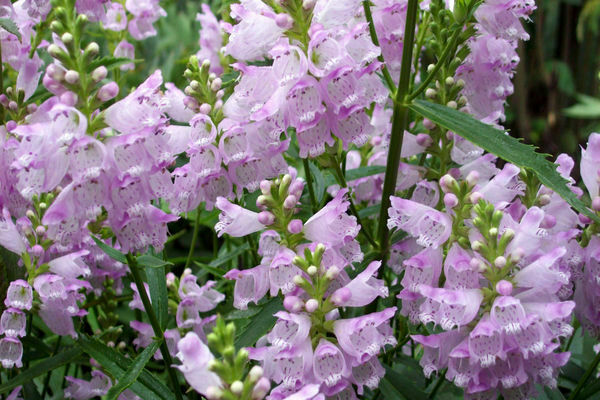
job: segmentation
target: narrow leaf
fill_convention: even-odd
[[[16,36],[19,40],[20,42],[21,38],[21,35],[17,26],[15,22],[12,20],[8,18],[0,18],[0,27],[4,29],[10,33]]]
[[[73,348],[63,351],[52,357],[47,358],[42,361],[31,366],[27,369],[21,371],[13,378],[4,383],[0,384],[0,394],[5,393],[15,388],[33,380],[35,378],[68,363],[75,361],[82,353],[81,348]]]
[[[378,204],[372,205],[364,208],[358,211],[359,216],[362,218],[368,217],[368,216],[380,214],[379,213],[381,206],[379,202]]]
[[[585,205],[567,186],[567,182],[556,170],[557,166],[546,159],[546,155],[536,152],[532,146],[527,145],[497,129],[480,121],[465,113],[440,105],[417,99],[409,108],[433,122],[450,130],[480,147],[517,166],[528,169],[535,173],[542,184],[558,193],[567,203],[581,213],[600,223],[600,218],[588,209]]]
[[[107,255],[115,260],[120,262],[124,264],[127,264],[127,260],[125,255],[117,250],[108,245],[94,236],[92,236],[92,238],[95,242],[97,246],[107,254]]]
[[[152,268],[158,268],[163,267],[169,265],[173,265],[173,263],[149,254],[145,254],[138,257],[137,258],[138,263],[141,265]]]
[[[235,342],[236,348],[239,348],[251,346],[255,344],[257,340],[263,336],[274,326],[276,319],[273,315],[283,309],[282,299],[277,297],[272,299],[265,303],[260,312],[251,318],[250,323],[238,337]]]
[[[350,181],[369,176],[385,173],[386,166],[365,166],[354,169],[347,170],[345,174],[346,180]]]
[[[309,161],[309,166],[310,172],[314,180],[313,182],[314,186],[314,190],[316,198],[316,202],[320,205],[324,196],[325,188],[326,190],[325,180],[322,171],[313,163]]]
[[[139,354],[133,361],[122,377],[118,378],[118,382],[107,392],[107,399],[112,400],[116,400],[122,392],[131,386],[136,381],[151,358],[156,352],[159,347],[159,342],[154,341]]]
[[[101,58],[90,63],[87,67],[87,72],[91,72],[98,67],[103,66],[107,68],[107,69],[116,68],[126,64],[135,63],[139,63],[144,60],[133,60],[129,58],[119,57],[106,56]]]
[[[564,109],[563,108],[563,112],[567,117],[583,119],[600,119],[600,99],[593,97],[580,94],[576,96],[578,103]]]
[[[244,253],[245,251],[249,250],[249,243],[244,243],[243,245],[239,246],[234,250],[230,252],[226,252],[219,257],[211,261],[209,264],[212,267],[218,267],[225,264],[231,260],[236,258],[240,255]]]
[[[145,269],[147,281],[149,288],[152,306],[156,312],[159,322],[161,330],[165,331],[168,320],[168,293],[166,283],[166,270],[164,265],[156,267],[147,265]],[[141,263],[139,264],[143,265],[145,264]]]
[[[97,361],[107,371],[118,380],[123,377],[132,364],[132,360],[126,358],[114,349],[108,347],[104,344],[96,339],[88,337],[82,334],[77,342],[81,349]],[[170,400],[175,398],[170,389],[163,384],[161,379],[144,369],[139,375],[138,379],[132,383],[130,387],[133,392],[145,400]]]

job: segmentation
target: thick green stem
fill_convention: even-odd
[[[363,0],[363,7],[366,19],[368,23],[370,36],[372,41],[374,45],[380,48],[380,45],[375,28],[371,11],[370,6],[370,0]],[[394,82],[385,63],[384,58],[382,53],[376,58],[383,64],[382,71],[383,76],[391,93],[393,93],[397,90]]]
[[[417,97],[421,93],[422,93],[436,76],[439,71],[443,66],[446,63],[447,59],[451,53],[454,53],[454,49],[456,45],[456,42],[462,30],[461,27],[455,27],[455,30],[452,36],[448,42],[441,55],[434,67],[427,77],[419,86],[415,91],[408,96],[408,100],[411,101]]]
[[[137,261],[133,255],[127,254],[127,259],[130,270],[145,310],[156,337],[160,342],[160,348],[161,354],[165,363],[169,378],[172,384],[175,397],[179,400],[183,399],[179,383],[173,367],[172,366],[173,362],[162,330],[145,288],[143,279],[142,279]]]
[[[314,191],[312,177],[312,175],[310,171],[310,167],[308,159],[303,159],[303,164],[304,166],[308,189],[311,203],[311,208],[313,212],[316,212],[317,208],[316,197]]]
[[[592,363],[588,368],[578,383],[575,389],[568,398],[568,400],[572,400],[576,399],[578,395],[581,391],[590,377],[596,370],[600,362],[600,352],[598,352]]]
[[[418,0],[409,0],[408,3],[403,48],[399,85],[394,97],[394,104],[392,122],[392,128],[385,175],[380,214],[379,215],[379,241],[381,252],[382,263],[385,265],[389,252],[389,230],[387,226],[388,212],[391,203],[390,198],[395,192],[402,147],[404,132],[408,124],[408,108],[405,102],[409,86],[412,63],[412,56],[414,45],[414,36],[418,10]]]
[[[199,224],[200,216],[200,211],[199,206],[196,210],[196,214],[195,223],[193,231],[192,240],[190,246],[190,247],[184,268],[188,268],[190,267],[194,252],[196,244],[198,237],[200,222]]]
[[[349,195],[350,208],[351,212],[356,218],[358,223],[361,227],[360,233],[362,233],[370,244],[376,249],[378,248],[377,244],[369,232],[366,226],[362,222],[358,212],[356,208],[351,195]],[[340,167],[340,163],[336,156],[333,163],[334,164],[336,173],[336,177],[339,184],[344,188],[348,187],[344,174]]]

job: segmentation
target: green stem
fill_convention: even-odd
[[[370,244],[376,249],[378,248],[377,244],[369,232],[367,228],[362,222],[358,212],[355,206],[351,195],[349,195],[350,209],[352,213],[356,218],[358,223],[362,228],[360,231],[365,237]],[[333,163],[335,167],[336,175],[338,182],[343,188],[347,188],[348,186],[343,172],[340,167],[340,162],[335,155]]]
[[[317,208],[316,196],[315,195],[313,186],[312,175],[310,171],[310,167],[308,159],[303,159],[303,164],[304,166],[308,189],[311,203],[311,206],[313,213],[316,212]]]
[[[190,267],[194,252],[196,244],[198,237],[200,222],[199,224],[200,218],[200,211],[199,206],[196,210],[196,215],[194,228],[191,242],[190,247],[184,268],[188,268]]]
[[[568,398],[568,400],[572,400],[576,399],[578,395],[581,391],[585,385],[585,384],[590,377],[596,370],[600,362],[600,352],[598,352],[592,363],[588,368],[583,376],[578,383],[575,389]]]
[[[390,198],[395,192],[398,171],[401,155],[402,144],[405,130],[408,124],[408,108],[405,103],[409,85],[412,63],[412,58],[415,28],[418,9],[418,0],[408,0],[401,68],[398,88],[394,97],[394,102],[391,137],[390,141],[386,167],[380,214],[379,215],[379,241],[381,252],[382,262],[385,266],[389,251],[389,231],[387,226],[388,212],[391,203]]]
[[[175,396],[178,400],[183,400],[179,383],[174,370],[172,366],[173,362],[162,330],[145,288],[143,279],[142,279],[137,261],[133,255],[127,254],[127,259],[130,270],[145,310],[152,327],[155,335],[160,341],[160,350],[167,369],[168,374],[173,387],[173,389]]]
[[[421,93],[422,93],[436,76],[440,69],[442,68],[450,54],[453,53],[457,40],[459,36],[462,31],[462,27],[456,27],[454,32],[443,51],[438,61],[433,69],[426,78],[413,93],[408,96],[408,101],[412,101]]]
[[[363,0],[363,7],[366,19],[368,23],[370,36],[373,43],[376,47],[380,48],[380,45],[375,28],[371,11],[370,6],[370,0]],[[394,82],[388,70],[384,60],[383,53],[381,52],[377,59],[383,64],[382,71],[383,76],[391,93],[393,93],[397,90]]]

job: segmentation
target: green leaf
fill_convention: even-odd
[[[372,205],[364,208],[358,211],[359,216],[362,218],[369,217],[367,216],[375,215],[379,214],[381,206],[380,202],[379,204]]]
[[[15,22],[12,20],[8,18],[0,18],[0,27],[4,29],[10,33],[16,36],[19,40],[20,42],[21,38],[21,35]]]
[[[168,293],[166,283],[166,269],[164,265],[158,267],[154,266],[146,265],[145,271],[151,299],[152,306],[156,312],[160,327],[163,332],[166,328],[168,320]]]
[[[416,100],[408,107],[433,122],[450,130],[480,147],[517,166],[531,170],[538,178],[542,184],[558,193],[564,200],[581,213],[600,223],[600,218],[588,209],[585,205],[567,186],[567,182],[556,170],[557,166],[546,159],[546,155],[536,152],[532,146],[527,145],[512,137],[507,135],[502,131],[475,119],[469,115],[447,107],[421,100]]]
[[[137,258],[138,263],[141,265],[152,268],[158,268],[163,267],[169,265],[173,265],[173,263],[149,254],[145,254],[138,257]]]
[[[159,342],[153,341],[150,345],[143,350],[133,361],[122,377],[118,379],[117,384],[112,387],[111,388],[106,395],[108,400],[116,400],[122,392],[131,386],[138,378],[153,355],[155,354],[159,347]]]
[[[564,108],[563,113],[568,117],[582,119],[600,119],[600,99],[580,94],[576,96],[578,103],[570,107]]]
[[[394,392],[395,396],[385,396],[385,398],[404,398],[412,400],[427,400],[428,398],[427,394],[422,390],[415,386],[411,380],[407,379],[405,375],[397,372],[388,366],[384,366],[386,370],[386,374],[380,383],[380,388],[385,395],[384,386],[389,394]]]
[[[107,371],[118,380],[123,378],[134,362],[113,349],[108,347],[104,344],[96,339],[81,334],[77,343],[81,348],[85,352],[97,361]],[[175,398],[170,389],[163,384],[161,379],[152,374],[148,370],[143,369],[136,380],[132,383],[130,387],[133,392],[145,400],[170,400]]]
[[[15,377],[8,381],[0,384],[0,394],[5,393],[15,388],[33,380],[35,378],[68,363],[75,361],[82,353],[81,349],[77,348],[70,348],[72,349],[65,350],[52,357],[47,358],[42,361],[31,366],[28,369],[20,371]]]
[[[107,255],[115,260],[120,262],[124,264],[127,264],[127,259],[125,255],[117,250],[108,245],[94,236],[92,236],[92,238],[95,242],[97,246],[107,254]]]
[[[272,316],[283,309],[283,303],[281,298],[277,297],[271,299],[263,305],[261,310],[256,315],[252,317],[249,324],[237,338],[235,344],[237,349],[254,345],[258,339],[265,335],[274,325],[276,321],[276,317]]]
[[[240,255],[244,253],[245,251],[249,250],[249,243],[245,243],[236,247],[236,249],[230,252],[226,252],[220,256],[210,262],[208,265],[212,267],[217,267],[221,266],[225,264],[231,260],[236,258]]]
[[[325,191],[326,187],[325,183],[325,179],[321,170],[313,163],[309,161],[309,166],[310,172],[313,178],[314,190],[316,198],[317,203],[320,204],[324,196]]]
[[[133,60],[129,58],[119,57],[106,56],[92,62],[87,66],[86,70],[90,73],[96,68],[104,65],[107,69],[116,68],[126,64],[133,63],[139,63],[144,60]]]
[[[349,170],[345,172],[346,181],[350,181],[369,176],[385,173],[386,166],[365,166]]]
[[[404,400],[407,398],[401,394],[386,376],[380,380],[379,385],[379,389],[383,395],[383,399],[393,399]]]

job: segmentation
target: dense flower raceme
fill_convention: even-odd
[[[0,245],[18,256],[22,278],[9,283],[0,320],[0,361],[3,368],[21,368],[29,316],[37,315],[55,335],[79,338],[78,319],[102,305],[102,328],[122,324],[132,340],[126,344],[121,326],[107,333],[106,343],[139,353],[156,339],[155,327],[139,318],[122,321],[116,314],[116,296],[131,293],[128,308],[145,313],[142,288],[153,303],[150,286],[136,286],[127,279],[128,267],[104,253],[107,246],[132,257],[139,253],[159,254],[167,241],[167,225],[187,212],[218,209],[220,218],[214,229],[220,241],[247,237],[253,264],[245,262],[223,271],[212,280],[201,279],[188,268],[166,275],[169,323],[163,333],[169,355],[179,360],[175,366],[193,389],[210,399],[245,394],[254,399],[354,399],[376,389],[385,372],[381,358],[394,359],[403,317],[420,328],[409,338],[424,351],[419,361],[427,378],[446,369],[445,378],[465,389],[466,397],[519,399],[533,396],[535,384],[556,387],[559,369],[570,359],[561,342],[573,334],[572,313],[596,337],[600,336],[600,242],[597,224],[571,210],[563,199],[511,163],[498,170],[494,156],[425,119],[416,119],[404,132],[400,166],[387,226],[408,235],[393,243],[386,268],[368,252],[367,236],[375,222],[353,210],[381,203],[384,176],[380,173],[346,181],[344,173],[361,167],[386,167],[393,112],[388,89],[400,74],[407,1],[372,0],[373,27],[381,46],[375,46],[359,0],[275,1],[244,0],[230,5],[225,21],[219,21],[207,5],[200,6],[200,48],[183,74],[190,84],[183,90],[164,80],[159,69],[130,91],[108,78],[109,70],[95,58],[101,49],[94,42],[80,49],[82,28],[88,20],[118,36],[107,35],[115,57],[136,59],[133,42],[157,34],[153,24],[166,13],[157,1],[72,1],[75,13],[54,12],[48,1],[25,0],[0,3],[0,17],[16,22],[19,35],[0,29],[3,62],[13,85],[0,94],[3,124],[0,128]],[[515,48],[528,37],[520,22],[536,8],[532,1],[486,1],[477,7],[473,20],[459,27],[456,56],[425,91],[426,97],[496,125],[504,119],[504,101],[512,92],[511,78],[519,60]],[[215,309],[242,313],[264,304],[278,296],[283,305],[271,330],[250,348],[235,350],[233,326],[216,317]],[[92,358],[89,378],[66,376],[65,398],[84,399],[106,395],[116,378]],[[592,134],[582,154],[581,174],[594,211],[600,211],[600,134]],[[330,169],[337,182],[326,188],[332,199],[325,204],[323,182],[313,203],[315,184],[300,177],[294,156],[316,161],[304,164],[305,177],[315,165]],[[437,23],[461,22],[461,1],[450,11],[441,0],[421,3],[420,12]],[[575,164],[568,155],[557,157],[558,170],[578,197],[588,198],[569,176]],[[437,30],[421,30],[437,52],[447,39]],[[46,66],[33,46],[45,47],[54,61]],[[35,94],[38,90],[51,96],[38,105]],[[117,64],[121,72],[134,69],[134,63]],[[99,65],[91,71],[82,68],[93,59]],[[139,398],[128,389],[119,399]],[[247,202],[260,189],[255,208]],[[244,372],[248,358],[259,364]],[[52,29],[52,37],[42,37],[45,25]],[[161,361],[167,353],[156,352],[153,359]],[[415,70],[415,87],[423,71]],[[232,287],[231,300],[222,290]]]

